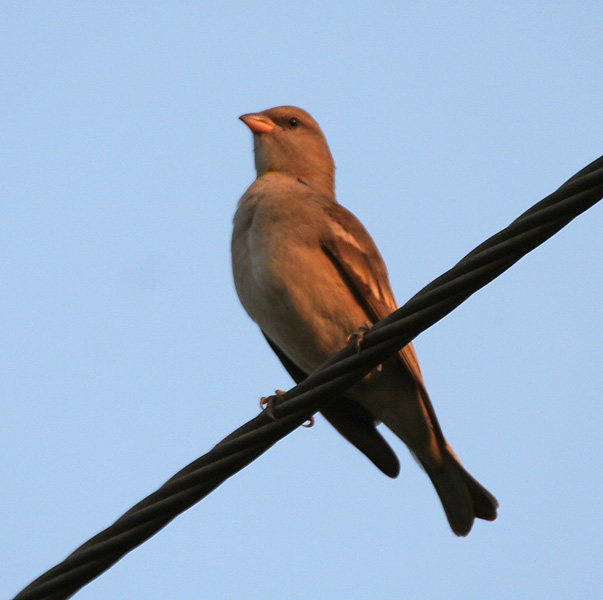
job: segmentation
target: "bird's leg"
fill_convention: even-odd
[[[277,399],[282,399],[286,392],[277,389],[274,395],[267,397],[261,397],[260,402],[260,406],[268,415],[272,420],[276,420],[276,416],[274,414],[274,409],[277,404]],[[313,426],[315,422],[312,415],[308,420],[308,421],[303,424],[303,426],[308,428]]]
[[[364,340],[365,335],[372,329],[373,325],[369,321],[365,321],[364,325],[362,326],[356,331],[352,333],[346,338],[346,342],[350,344],[352,341],[358,354],[360,353],[362,344]],[[382,365],[378,365],[378,367],[376,367],[376,371],[380,372],[382,369]]]

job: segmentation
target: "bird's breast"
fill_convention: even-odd
[[[269,202],[242,202],[235,216],[232,246],[233,272],[238,295],[247,312],[267,336],[283,350],[300,368],[309,373],[330,356],[345,345],[347,336],[363,324],[366,317],[322,249],[320,241],[320,229],[317,225],[315,215],[307,214],[302,205],[293,210],[283,210],[283,204],[275,205]]]

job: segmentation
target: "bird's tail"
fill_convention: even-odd
[[[476,518],[492,521],[496,519],[498,503],[495,497],[471,476],[464,468],[453,453],[446,448],[443,452],[444,458],[444,464],[436,468],[430,467],[421,461],[422,465],[429,476],[438,494],[453,532],[458,536],[465,536],[469,533]]]

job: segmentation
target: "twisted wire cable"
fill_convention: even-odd
[[[56,600],[68,598],[164,527],[173,519],[209,494],[230,477],[253,461],[353,384],[411,341],[420,333],[448,314],[468,298],[601,199],[603,195],[603,155],[580,171],[555,191],[520,216],[507,227],[478,246],[451,269],[425,287],[400,308],[374,326],[364,337],[360,354],[351,345],[335,354],[306,379],[275,401],[274,418],[263,412],[233,432],[211,450],[182,469],[157,490],[130,509],[113,524],[80,546],[64,560],[28,585],[12,600]]]

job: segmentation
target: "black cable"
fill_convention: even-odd
[[[402,307],[378,323],[364,336],[361,353],[349,346],[333,356],[305,380],[277,400],[274,410],[276,421],[265,413],[261,413],[231,434],[210,451],[181,470],[156,491],[129,510],[112,525],[79,547],[62,562],[36,579],[17,595],[14,600],[56,600],[68,598],[166,525],[173,519],[210,493],[231,476],[254,460],[325,405],[426,329],[448,314],[474,293],[509,268],[523,256],[548,239],[577,216],[599,201],[603,195],[603,156],[580,171],[553,193],[524,213],[507,227],[481,244],[452,268],[424,288]]]

